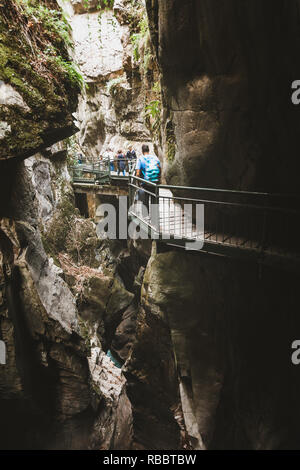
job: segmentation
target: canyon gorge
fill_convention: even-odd
[[[190,251],[152,240],[111,240],[99,237],[94,202],[89,198],[84,212],[74,191],[70,169],[79,152],[91,163],[109,151],[127,150],[131,144],[139,155],[145,142],[161,161],[164,184],[272,193],[299,198],[299,109],[291,103],[291,83],[300,76],[300,1],[223,0],[2,0],[0,9],[0,338],[6,345],[6,364],[0,364],[0,449],[183,450],[227,449],[298,449],[300,371],[291,361],[291,344],[300,335],[298,265],[272,264],[257,260]],[[101,202],[118,201],[118,195],[101,196]]]

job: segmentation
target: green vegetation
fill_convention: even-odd
[[[173,136],[169,136],[167,139],[167,159],[169,162],[173,162],[175,158],[176,152],[176,139],[174,134]]]
[[[69,47],[73,47],[71,39],[71,28],[65,16],[62,11],[47,8],[46,6],[38,2],[31,0],[16,0],[22,6],[27,17],[33,19],[37,22],[42,23],[44,27],[50,32],[54,33],[53,39],[60,39]]]
[[[37,71],[39,75],[49,80],[53,80],[55,71],[61,72],[69,79],[71,87],[78,88],[82,88],[84,83],[83,78],[75,65],[69,58],[68,48],[73,48],[71,36],[71,28],[65,16],[61,10],[52,9],[47,7],[47,1],[41,2],[34,0],[5,0],[4,5],[0,4],[2,20],[0,30],[5,35],[5,29],[9,28],[9,37],[11,41],[16,41],[15,53],[11,55],[16,55],[18,49],[26,56],[28,65],[33,69]],[[7,44],[9,48],[11,44]]]
[[[137,16],[140,18],[139,19],[136,26],[134,26],[134,21],[132,25],[131,24],[133,32],[130,37],[133,48],[133,57],[134,61],[139,63],[139,66],[141,75],[145,75],[147,72],[153,59],[153,56],[150,39],[150,34],[147,15],[145,9],[138,10]]]
[[[90,357],[91,353],[91,343],[90,341],[91,335],[89,327],[88,322],[83,320],[79,315],[78,317],[78,322],[80,330],[80,334],[84,341],[87,352],[87,356]],[[94,391],[100,395],[100,390],[98,390],[96,385],[95,382],[91,382],[92,386],[96,388]]]
[[[70,61],[63,60],[62,56],[57,55],[59,56],[54,56],[53,59],[57,65],[58,65],[63,68],[70,81],[74,86],[78,86],[82,91],[86,85],[84,79],[75,63]]]
[[[152,89],[152,90],[155,94],[160,95],[161,93],[161,86],[159,81],[157,81],[153,84]]]
[[[114,4],[114,0],[97,0],[96,4],[90,0],[84,0],[83,5],[86,11],[88,12],[91,10],[99,10],[98,21],[99,26],[98,35],[100,43],[101,45],[101,22],[102,16],[105,11],[112,10]],[[116,21],[113,20],[115,19],[111,19],[110,22],[114,29],[115,29],[117,25]],[[92,40],[91,33],[89,30],[89,39]],[[88,23],[88,29],[89,27],[89,21]]]
[[[107,9],[111,9],[113,8],[114,0],[98,0],[98,2],[96,8],[99,10]],[[91,1],[89,0],[84,0],[83,3],[84,8],[87,10],[89,10],[91,6]]]
[[[154,100],[149,103],[149,104],[145,106],[145,116],[146,120],[150,125],[153,132],[156,133],[160,131],[161,121],[161,104],[159,100]]]
[[[76,162],[77,164],[77,155],[80,150],[79,144],[78,144],[76,135],[75,134],[70,137],[66,139],[65,138],[65,143],[67,151],[67,162],[68,168],[72,167]]]
[[[133,57],[136,62],[140,61],[141,55],[142,53],[141,48],[145,40],[149,33],[149,29],[148,22],[146,15],[144,15],[140,20],[137,27],[137,32],[132,34],[130,38],[133,46]]]
[[[155,99],[157,100],[153,100],[148,104],[145,107],[144,113],[145,117],[145,122],[147,126],[151,132],[152,136],[159,142],[161,142],[161,100],[159,99]]]
[[[152,51],[151,50],[149,46],[148,48],[145,48],[144,54],[144,58],[143,63],[142,65],[145,73],[147,73],[147,72],[150,67],[151,62],[153,59]]]
[[[2,141],[0,152],[1,157],[30,153],[51,140],[49,133],[49,120],[56,122],[57,130],[72,128],[71,112],[75,110],[79,91],[83,84],[83,80],[75,65],[71,62],[68,51],[71,44],[70,28],[61,11],[55,9],[53,0],[1,0],[0,5],[0,79],[9,84],[20,93],[24,101],[31,111],[10,107],[0,107],[0,120],[8,123],[12,129]]]
[[[159,78],[159,74],[154,54],[152,48],[147,14],[145,8],[143,7],[136,12],[139,19],[136,25],[137,26],[131,25],[133,32],[131,36],[133,62],[138,63],[141,79],[144,85],[146,98],[144,112],[145,123],[150,131],[154,139],[161,142],[161,90]]]

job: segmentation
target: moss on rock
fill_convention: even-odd
[[[61,14],[55,1],[45,1],[41,2],[20,0],[4,0],[0,6],[0,83],[9,84],[21,95],[26,105],[26,109],[2,101],[0,111],[0,121],[6,122],[10,129],[1,140],[0,160],[15,157],[26,157],[45,147],[74,133],[76,129],[73,123],[72,112],[76,110],[80,81],[73,73],[67,50],[66,31],[62,30],[62,36],[56,31],[51,22],[47,20],[46,13],[59,18]],[[36,14],[43,7],[44,16]]]

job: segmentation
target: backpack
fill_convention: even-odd
[[[159,181],[160,175],[159,160],[150,155],[143,157],[145,162],[145,168],[144,179],[151,182],[156,183]]]

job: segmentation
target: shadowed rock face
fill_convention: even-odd
[[[46,149],[47,146],[74,133],[75,129],[72,114],[77,105],[78,85],[74,84],[64,69],[47,62],[40,63],[37,59],[43,52],[48,31],[44,31],[43,24],[39,23],[38,31],[34,30],[36,18],[32,18],[33,59],[27,43],[28,36],[24,35],[24,22],[28,22],[27,16],[18,10],[20,2],[5,0],[0,6],[1,23],[0,28],[0,138],[1,144],[0,161],[0,180],[0,339],[6,343],[7,361],[0,368],[0,408],[1,420],[0,449],[129,449],[132,441],[132,416],[131,405],[127,397],[125,377],[106,355],[102,346],[104,315],[114,317],[128,306],[133,296],[113,274],[109,277],[92,268],[96,263],[96,249],[99,244],[93,222],[80,219],[73,203],[74,196],[66,164],[66,150],[63,142]],[[58,231],[62,235],[75,231],[63,217],[63,213],[73,217],[74,224],[84,238],[86,250],[81,262],[89,261],[91,266],[76,267],[69,262],[70,273],[58,267],[58,252],[52,249],[65,250],[65,243],[58,248]],[[58,8],[56,1],[47,0],[30,3],[38,9],[40,3],[52,9]],[[78,291],[72,286],[80,276],[82,294],[78,303]],[[40,147],[44,152],[28,158],[24,163],[19,161],[36,152]],[[61,53],[68,60],[66,45],[61,43]],[[18,9],[13,25],[8,22]],[[118,291],[111,302],[113,290]]]
[[[299,192],[298,176],[299,142],[299,109],[291,104],[291,83],[300,76],[299,1],[181,0],[146,0],[152,38],[162,74],[164,139],[165,175],[168,183],[207,187],[258,190],[280,193]],[[299,380],[290,358],[291,344],[299,329],[299,321],[295,314],[299,309],[296,275],[276,269],[260,267],[254,263],[198,254],[171,251],[152,255],[147,266],[142,291],[142,307],[169,324],[180,377],[180,391],[187,429],[196,448],[237,449],[279,449],[299,447],[296,429],[300,411],[295,399],[299,392]],[[173,146],[175,158],[169,150]]]
[[[45,252],[54,225],[50,221],[63,219],[59,201],[73,198],[64,161],[64,150],[28,158],[24,166],[13,161],[1,162],[0,278],[0,337],[7,344],[8,364],[0,369],[0,414],[6,433],[0,446],[33,448],[177,449],[187,431],[194,448],[248,448],[262,449],[299,447],[297,435],[300,412],[297,401],[300,384],[290,360],[290,345],[299,330],[296,277],[279,271],[217,257],[179,252],[157,253],[154,248],[145,273],[140,267],[148,262],[146,242],[135,247],[136,254],[117,242],[99,247],[93,222],[81,220],[74,214],[76,227],[87,245],[82,257],[89,266],[73,266],[79,239],[69,239],[71,248],[59,258],[61,270]],[[221,0],[147,0],[153,43],[159,58],[163,81],[165,150],[173,145],[177,155],[165,165],[168,182],[196,185],[286,191],[288,186],[298,184],[297,159],[297,109],[290,104],[290,83],[299,76],[298,11],[296,1]],[[144,105],[138,78],[131,83],[127,75],[134,71],[130,62],[129,29],[126,25],[128,0],[116,0],[115,8],[122,31],[114,31],[118,45],[111,57],[107,47],[101,64],[87,53],[80,26],[88,21],[81,1],[74,0],[77,47],[86,74],[93,82],[79,105],[82,144],[96,156],[103,147],[148,136],[144,124],[136,119]],[[32,128],[32,102],[16,87],[0,82],[0,104],[14,116],[19,116],[29,133],[23,143],[19,140],[12,142],[19,150],[9,155],[23,157],[38,147],[32,131],[44,132],[52,138],[38,140],[43,147],[63,136],[58,129],[72,126],[71,112],[76,103],[76,89],[63,95],[64,107],[55,121],[56,109],[44,109],[42,99],[39,105],[44,118],[41,131],[39,119]],[[104,353],[109,348],[115,358],[125,363],[127,390],[124,375]],[[0,139],[8,139],[11,130],[9,121],[0,120]],[[97,32],[95,2],[90,2],[93,31]],[[180,425],[179,387],[186,428]],[[105,81],[123,76],[108,92]],[[107,46],[112,28],[104,27],[102,32]],[[112,13],[103,15],[103,25],[109,26]],[[121,121],[126,124],[122,130],[118,127]],[[123,115],[124,110],[137,114]]]
[[[167,182],[188,185],[266,190],[276,192],[297,191],[299,109],[291,104],[291,82],[300,76],[299,4],[296,0],[254,1],[227,0],[223,2],[216,0],[146,0],[151,25],[153,42],[156,48],[162,75],[165,106],[165,149],[169,148],[166,140],[175,135],[176,145],[176,158],[165,166]]]
[[[112,304],[111,300],[116,280],[87,267],[73,269],[73,276],[79,275],[84,283],[80,303],[69,272],[64,273],[45,252],[44,245],[49,223],[59,209],[59,201],[72,193],[67,178],[59,180],[54,175],[61,177],[66,171],[64,162],[60,161],[54,166],[49,159],[40,155],[27,160],[17,168],[10,202],[8,193],[7,205],[10,209],[10,218],[2,218],[0,224],[0,336],[7,346],[7,364],[0,367],[0,408],[5,436],[1,432],[1,448],[94,449],[128,449],[131,445],[131,405],[126,394],[126,381],[121,371],[114,366],[101,347],[104,342],[103,317],[115,317],[120,309],[125,309],[134,297],[118,282],[118,288]],[[51,178],[56,180],[55,189],[51,188]],[[78,220],[78,228],[85,221]],[[41,240],[41,231],[45,234]],[[85,272],[90,269],[90,276]]]
[[[141,448],[177,449],[180,445],[180,433],[185,431],[178,405],[176,373],[168,327],[134,305],[133,300],[139,296],[143,272],[140,268],[149,256],[126,251],[126,243],[103,244],[96,238],[95,224],[80,217],[74,206],[74,196],[66,166],[66,151],[63,142],[45,150],[48,141],[41,140],[42,151],[23,162],[16,160],[1,163],[0,274],[0,339],[6,343],[8,362],[0,368],[0,411],[5,437],[1,433],[0,448],[120,449]],[[119,23],[114,30],[110,22],[113,18],[112,12],[104,12],[102,19],[102,38],[105,46],[91,56],[90,50],[99,40],[98,14],[92,10],[88,16],[80,6],[84,2],[72,2],[77,9],[72,19],[74,28],[75,52],[79,57],[83,72],[92,84],[80,102],[79,113],[83,142],[97,157],[105,139],[118,145],[128,139],[146,139],[149,135],[142,118],[144,99],[139,78],[132,77],[130,30],[126,22],[128,1],[117,2]],[[30,104],[17,87],[0,82],[0,105],[12,108],[16,120],[24,119],[32,149],[36,149],[31,122],[32,116]],[[72,122],[71,109],[76,103],[75,89],[65,96],[65,88],[58,89],[58,99],[70,100],[70,109],[61,108],[60,121],[52,119],[45,108],[45,127],[36,117],[37,133],[44,129],[58,141],[63,136],[55,132],[65,120]],[[108,349],[123,362],[127,361],[128,383],[122,371],[105,354]],[[12,139],[18,150],[16,156],[28,157],[26,141]],[[0,138],[10,138],[10,123],[0,122]],[[105,82],[122,76],[125,80],[117,81],[110,94]],[[93,38],[87,41],[89,20]],[[40,101],[49,102],[51,97],[46,94]],[[8,278],[7,270],[14,273]],[[131,392],[127,395],[127,383]],[[24,88],[31,85],[25,81]]]
[[[195,445],[199,431],[205,447],[219,449],[272,449],[299,448],[296,429],[300,414],[296,398],[299,393],[299,375],[290,359],[290,345],[299,327],[299,320],[296,313],[300,307],[296,297],[297,281],[294,275],[267,268],[261,269],[255,264],[204,255],[170,252],[152,255],[146,270],[142,291],[142,304],[155,318],[169,322],[181,384],[181,394],[187,427]]]
[[[180,449],[180,429],[174,415],[179,402],[177,377],[170,333],[168,325],[150,311],[140,309],[137,313],[135,339],[125,366],[124,372],[127,379],[127,393],[133,408],[133,448],[138,449],[169,450]],[[115,337],[122,340],[121,329],[126,327],[123,320]],[[131,338],[130,331],[126,333],[130,342]]]

